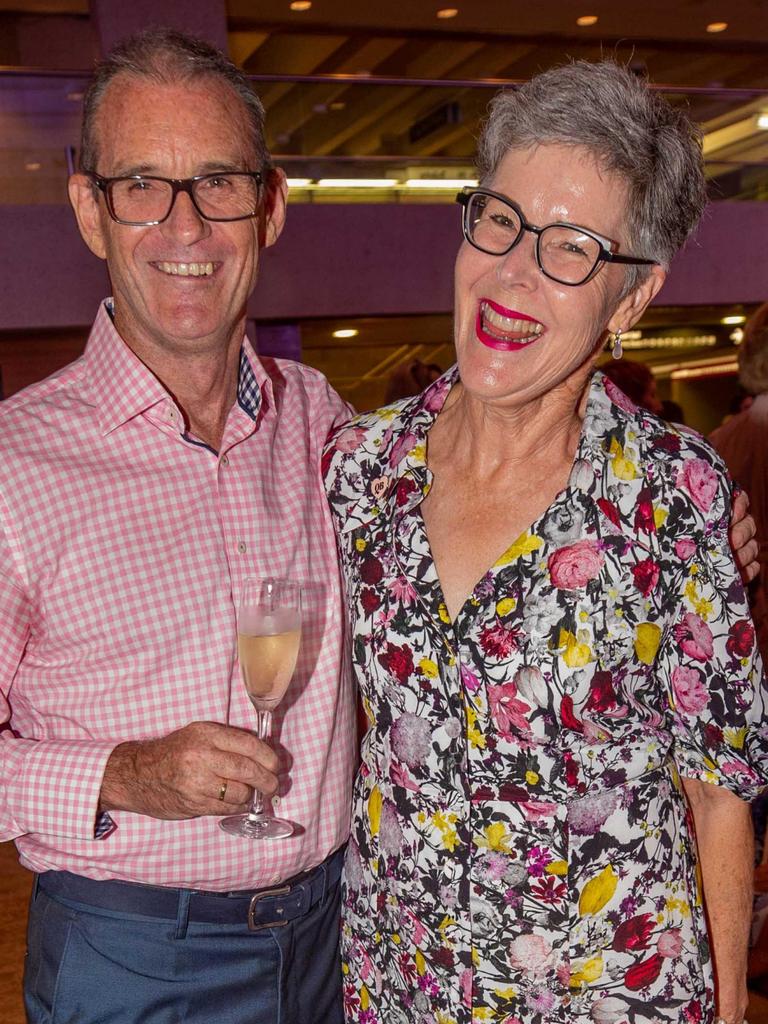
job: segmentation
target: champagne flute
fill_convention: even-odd
[[[242,681],[257,714],[257,736],[266,741],[271,733],[271,714],[283,698],[295,669],[301,638],[301,589],[298,583],[289,579],[246,577],[238,611],[238,657]],[[252,839],[283,838],[291,835],[295,829],[291,822],[265,814],[263,795],[256,789],[250,813],[226,817],[220,820],[220,827],[229,834]]]

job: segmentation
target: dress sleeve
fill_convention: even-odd
[[[708,476],[700,458],[696,465],[699,506],[710,499],[702,527],[686,536],[678,534],[674,548],[677,558],[686,564],[681,577],[678,612],[665,634],[659,665],[674,741],[674,757],[681,775],[726,787],[745,800],[753,799],[768,783],[768,694],[745,591],[730,547],[728,534],[731,503],[730,485],[726,475],[709,466],[708,490],[703,488]]]

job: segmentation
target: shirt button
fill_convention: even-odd
[[[223,468],[224,467],[228,466],[229,462],[228,456],[227,455],[223,455],[220,460],[220,464]]]
[[[175,422],[175,421],[177,417],[177,413],[175,409],[171,408],[172,409],[169,409],[168,417],[170,421]]]
[[[240,554],[244,554],[247,550],[247,546],[244,541],[240,541],[237,545],[237,549]]]

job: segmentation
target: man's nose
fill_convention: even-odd
[[[166,232],[182,238],[188,244],[210,234],[210,224],[199,212],[193,203],[191,195],[181,190],[175,194],[170,213],[160,226]]]

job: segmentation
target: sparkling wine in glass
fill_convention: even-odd
[[[271,733],[271,714],[283,698],[295,669],[301,638],[301,591],[298,582],[286,579],[249,577],[245,579],[238,614],[238,657],[242,681],[257,714],[257,733],[260,739],[267,740]],[[263,795],[256,789],[250,813],[221,818],[219,825],[228,834],[254,839],[283,838],[294,833],[294,826],[289,822],[265,813]]]

